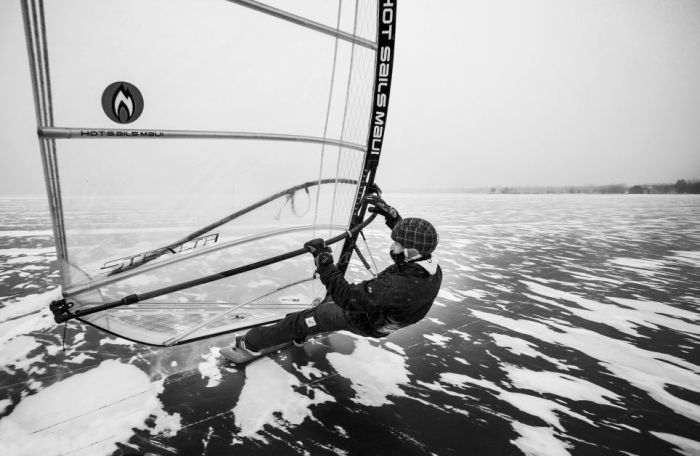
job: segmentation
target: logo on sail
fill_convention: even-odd
[[[122,81],[118,81],[109,85],[104,91],[102,97],[102,106],[105,113],[112,121],[122,124],[128,124],[138,119],[143,111],[144,103],[142,95],[138,88],[129,82]]]

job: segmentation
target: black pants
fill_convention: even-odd
[[[270,325],[252,328],[245,334],[245,341],[248,348],[256,351],[294,340],[302,340],[306,337],[327,332],[345,330],[362,335],[350,322],[345,311],[333,302],[324,302],[315,307],[301,311],[287,314],[284,319]]]

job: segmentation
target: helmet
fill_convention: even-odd
[[[394,241],[399,242],[405,249],[415,249],[423,256],[427,256],[431,254],[438,244],[439,238],[437,232],[431,223],[421,218],[404,218],[392,229],[391,237]]]

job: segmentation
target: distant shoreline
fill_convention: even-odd
[[[637,184],[630,186],[623,184],[589,185],[545,186],[499,186],[468,188],[455,188],[414,190],[404,189],[397,192],[453,193],[470,194],[604,194],[667,194],[700,194],[700,178],[691,180],[679,180],[674,183],[652,184]]]

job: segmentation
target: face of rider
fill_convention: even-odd
[[[399,265],[405,262],[405,258],[404,249],[402,245],[398,242],[394,241],[390,249],[389,254],[395,264]]]
[[[394,241],[390,249],[389,253],[394,262],[399,265],[408,261],[416,259],[420,257],[420,253],[416,249],[410,248],[406,249],[400,242]]]

